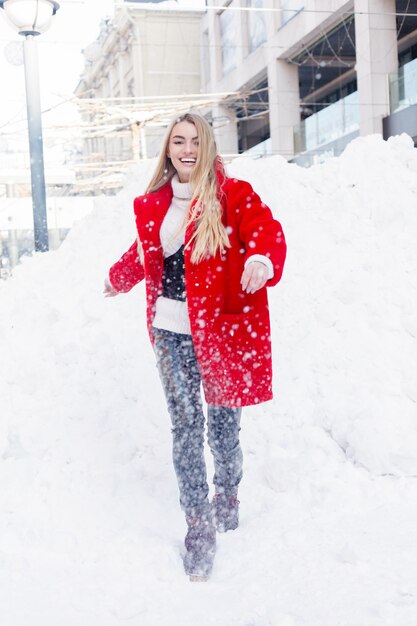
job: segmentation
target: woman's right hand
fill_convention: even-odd
[[[107,277],[104,282],[104,288],[103,293],[105,297],[112,297],[117,296],[119,292],[115,290],[113,286],[111,285],[110,281]]]

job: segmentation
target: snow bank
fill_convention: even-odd
[[[288,261],[282,285],[271,292],[271,307],[274,321],[278,384],[277,412],[290,415],[297,424],[310,422],[322,426],[346,452],[348,458],[376,474],[417,475],[417,245],[417,151],[407,135],[384,142],[377,136],[358,139],[350,144],[342,156],[310,169],[302,169],[279,158],[250,162],[241,159],[234,162],[231,172],[251,181],[259,192],[274,208],[282,220],[288,241]]]
[[[220,539],[213,581],[202,587],[190,585],[182,572],[180,553],[184,528],[171,461],[169,423],[146,330],[143,286],[115,299],[102,298],[102,283],[110,264],[130,245],[134,236],[132,198],[143,191],[152,166],[132,172],[123,191],[75,226],[60,250],[26,260],[7,282],[0,282],[0,411],[0,573],[2,621],[9,626],[72,626],[159,625],[290,626],[414,625],[417,591],[413,569],[417,554],[416,520],[417,432],[416,392],[417,152],[406,135],[384,141],[376,136],[354,140],[342,156],[306,170],[277,157],[260,160],[238,159],[229,167],[230,174],[249,180],[282,221],[288,242],[288,260],[282,283],[270,292],[274,345],[275,401],[246,411],[241,435],[245,456],[245,476],[241,491],[242,528]]]

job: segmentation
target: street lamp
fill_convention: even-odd
[[[36,43],[34,38],[47,30],[53,17],[59,8],[59,3],[53,0],[0,0],[0,7],[4,12],[7,19],[20,35],[24,36],[24,61],[28,128],[31,170],[31,179],[33,210],[35,251],[48,251],[48,236],[43,151],[42,127],[39,88],[39,78]]]

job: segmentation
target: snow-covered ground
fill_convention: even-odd
[[[282,283],[270,292],[274,345],[275,401],[244,411],[242,437],[246,469],[241,489],[241,526],[236,532],[220,535],[213,576],[207,584],[190,583],[183,572],[180,554],[185,531],[171,460],[170,426],[146,330],[143,285],[115,299],[103,299],[102,283],[109,266],[134,241],[132,198],[143,191],[150,168],[133,173],[122,192],[75,226],[60,250],[28,259],[0,289],[0,626],[348,626],[416,626],[417,618],[417,152],[406,135],[385,142],[376,136],[355,140],[341,157],[304,170],[277,157],[255,161],[241,158],[231,165],[228,172],[250,181],[283,223],[288,243],[288,260]]]

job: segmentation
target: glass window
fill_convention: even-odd
[[[238,12],[233,10],[228,10],[227,8],[219,15],[220,33],[221,42],[222,62],[223,74],[226,74],[236,67],[236,47],[235,43],[237,40],[237,22]]]
[[[210,81],[210,46],[209,35],[208,31],[203,31],[203,38],[202,61],[203,69],[203,81],[206,86]]]
[[[249,52],[252,52],[266,41],[266,13],[263,11],[257,11],[252,9],[264,8],[264,0],[247,0],[247,6],[253,10],[248,11],[248,36]]]
[[[134,89],[134,78],[132,77],[128,79],[127,84],[127,96],[129,97],[133,97],[135,96]]]
[[[417,44],[414,44],[413,46],[399,54],[399,67],[401,67],[407,63],[417,58]]]
[[[294,17],[300,11],[304,8],[304,0],[281,0],[281,24],[282,26]]]

